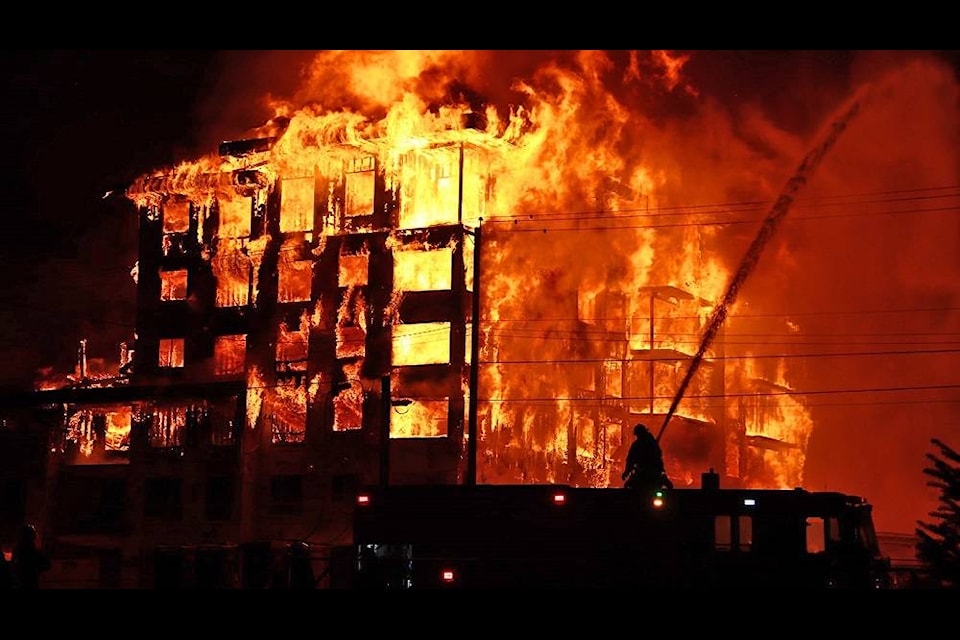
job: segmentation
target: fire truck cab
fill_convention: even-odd
[[[618,488],[579,488],[563,485],[442,485],[373,487],[358,493],[354,517],[353,588],[562,588],[685,587],[887,588],[889,563],[879,550],[869,503],[854,495],[800,490],[678,489],[649,493]]]

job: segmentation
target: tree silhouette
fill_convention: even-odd
[[[924,469],[924,473],[934,479],[928,481],[927,485],[938,489],[941,493],[938,507],[928,514],[932,520],[928,522],[918,520],[916,532],[918,539],[916,547],[919,560],[925,565],[931,579],[939,586],[951,588],[960,588],[960,454],[940,440],[935,438],[930,441],[939,449],[939,453],[928,453],[926,457],[932,464]]]

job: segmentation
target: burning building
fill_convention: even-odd
[[[731,270],[715,256],[715,228],[694,224],[661,224],[666,215],[685,221],[694,214],[659,207],[657,172],[572,129],[579,109],[592,95],[588,78],[571,79],[556,72],[557,95],[529,109],[502,110],[473,99],[431,103],[408,92],[375,118],[348,111],[305,109],[273,118],[253,136],[223,143],[215,154],[142,176],[125,191],[139,215],[136,336],[117,376],[91,384],[85,372],[78,383],[41,392],[54,425],[47,465],[48,540],[62,551],[94,547],[122,584],[150,585],[187,579],[264,585],[255,555],[275,553],[288,539],[314,542],[318,567],[330,564],[332,549],[349,541],[348,521],[355,487],[378,483],[567,483],[579,486],[617,486],[634,424],[644,422],[662,437],[668,473],[677,486],[691,486],[711,467],[724,475],[727,486],[799,487],[812,422],[782,369],[775,372],[719,336],[669,422],[664,423],[711,311],[721,298]],[[626,117],[612,109],[603,128],[626,128]],[[570,245],[577,246],[578,261],[568,261]]]

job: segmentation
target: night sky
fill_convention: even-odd
[[[311,51],[66,50],[3,51],[1,145],[4,227],[0,235],[0,385],[31,384],[42,367],[71,372],[79,339],[88,339],[88,356],[116,362],[120,341],[133,339],[135,284],[129,273],[136,260],[136,213],[132,203],[116,194],[134,179],[151,170],[214,152],[221,140],[240,138],[270,117],[264,96],[296,98]],[[650,102],[647,113],[654,122],[692,116],[700,101],[714,103],[718,111],[759,111],[770,129],[808,140],[857,79],[867,77],[904,54],[896,52],[804,51],[694,51],[683,72],[698,97]],[[845,422],[848,439],[827,442],[814,438],[810,454],[822,468],[810,470],[811,488],[842,490],[883,498],[898,493],[897,479],[872,486],[870,478],[891,461],[875,452],[879,445],[864,446],[855,471],[830,473],[823,469],[847,467],[836,451],[861,444],[852,431],[913,429],[909,408],[889,424],[863,423],[853,412]],[[914,307],[959,307],[956,265],[921,301],[913,300]],[[927,420],[909,447],[910,482],[919,483],[926,437],[936,431]],[[927,54],[952,66],[955,83],[960,79],[960,52],[938,51]],[[526,73],[525,59],[545,56],[519,56],[498,66],[500,74]],[[960,417],[960,399],[956,396],[938,408],[937,420]],[[898,510],[905,515],[885,527],[908,530],[916,511]],[[797,300],[816,310],[816,294],[798,291]],[[901,188],[930,186],[919,178]],[[947,249],[957,249],[957,239],[946,238]],[[874,379],[863,386],[883,386],[883,380]],[[956,136],[956,124],[945,130]],[[955,428],[945,436],[960,437]],[[890,385],[903,382],[892,375]],[[879,370],[872,361],[863,366]]]
[[[267,88],[266,79],[278,80],[263,70],[264,61],[294,66],[309,56],[292,50],[265,54],[253,51],[111,50],[5,51],[2,78],[2,195],[6,210],[5,227],[0,236],[3,287],[0,291],[0,384],[31,383],[40,367],[54,366],[57,371],[69,372],[80,338],[87,338],[90,358],[118,359],[119,341],[132,339],[136,287],[129,273],[136,260],[136,215],[132,203],[117,194],[136,177],[151,170],[216,150],[218,142],[261,123],[265,117],[254,97],[288,89],[282,80]],[[220,97],[249,96],[225,103]]]

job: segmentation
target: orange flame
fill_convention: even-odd
[[[318,233],[321,245],[328,235],[373,230],[377,184],[399,206],[388,243],[394,259],[394,286],[382,318],[371,318],[363,288],[369,284],[367,250],[339,256],[336,358],[365,358],[368,321],[392,327],[392,366],[399,367],[451,362],[451,322],[400,323],[400,308],[407,292],[451,290],[456,244],[443,247],[403,243],[397,234],[438,225],[477,226],[483,217],[481,326],[480,387],[484,463],[481,473],[487,480],[560,481],[605,487],[623,460],[623,429],[643,416],[666,412],[713,303],[721,296],[731,272],[717,252],[718,230],[696,223],[696,214],[674,208],[678,193],[711,194],[708,176],[685,173],[678,152],[668,148],[653,122],[608,89],[616,61],[603,51],[583,51],[556,57],[513,85],[511,107],[482,103],[450,88],[486,80],[476,66],[491,52],[435,51],[326,51],[317,55],[301,97],[311,97],[310,106],[275,103],[277,117],[260,132],[278,137],[271,147],[241,157],[207,158],[141,179],[129,193],[140,205],[164,213],[164,223],[182,227],[182,214],[156,194],[180,194],[220,221],[215,238],[204,238],[217,281],[218,306],[256,305],[261,259],[272,239],[253,230],[251,220],[272,187],[281,189],[280,233]],[[717,362],[697,376],[677,415],[708,430],[711,437],[742,421],[743,438],[787,443],[785,451],[758,448],[759,468],[728,452],[728,470],[743,475],[744,482],[797,482],[812,421],[793,395],[769,396],[772,409],[751,416],[731,409],[732,400],[764,375],[725,365],[722,340],[710,355]],[[627,89],[639,91],[650,65],[661,88],[697,95],[682,75],[688,56],[659,50],[645,56],[632,51],[620,76]],[[304,387],[280,387],[264,394],[261,375],[254,367],[249,374],[248,424],[255,427],[263,402],[275,415],[287,400],[298,421]],[[278,266],[279,302],[310,301],[311,260],[293,260],[285,243]],[[447,433],[435,423],[446,411],[420,398],[395,426],[399,436]],[[363,389],[358,382],[333,397],[334,429],[356,428],[362,423]],[[681,485],[692,483],[701,470],[687,467],[665,441]],[[473,289],[473,245],[462,246],[467,289]],[[257,172],[264,184],[239,185],[231,177],[240,170]],[[322,324],[319,301],[306,324]],[[291,330],[281,326],[278,355]],[[787,371],[780,370],[774,380],[786,388]],[[350,364],[349,380],[356,381],[360,364]]]

